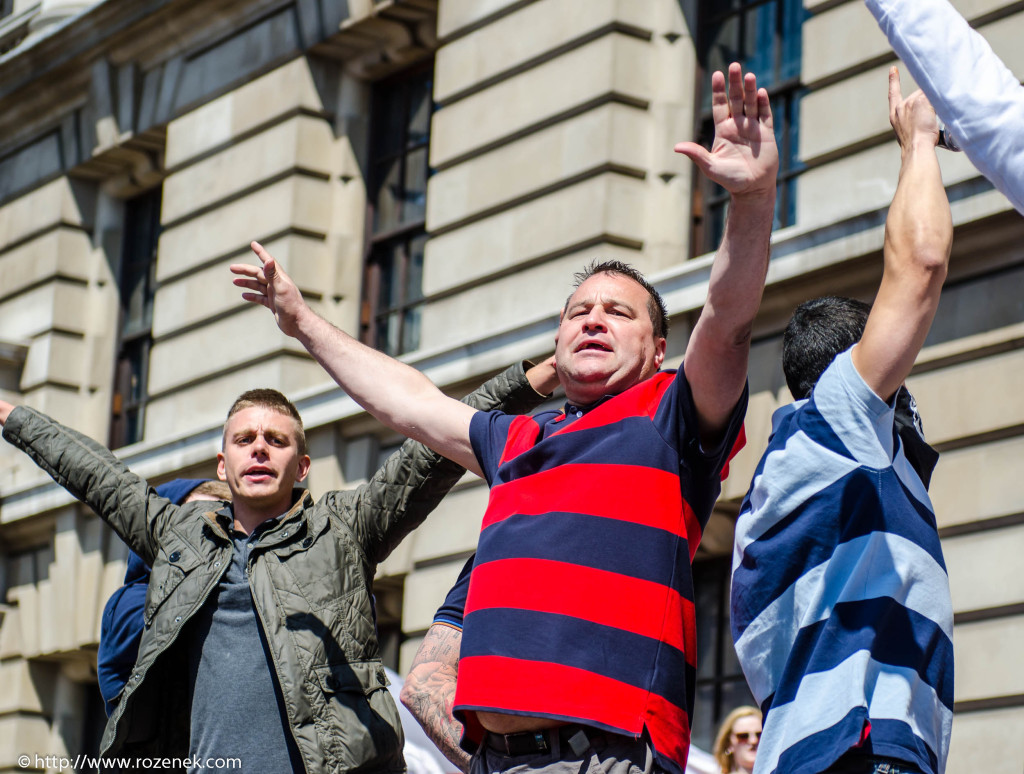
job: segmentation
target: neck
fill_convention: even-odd
[[[258,504],[241,502],[237,498],[233,503],[232,507],[234,519],[234,528],[247,536],[262,523],[285,513],[289,510],[291,503],[287,501],[269,506]]]

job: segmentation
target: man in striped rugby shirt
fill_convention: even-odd
[[[901,176],[886,222],[883,277],[873,306],[842,297],[817,299],[799,306],[784,335],[783,363],[788,385],[797,402],[775,412],[772,435],[737,520],[733,568],[732,627],[738,656],[752,690],[766,716],[754,772],[773,774],[903,774],[908,772],[942,774],[948,750],[953,704],[952,609],[947,574],[926,486],[937,456],[924,441],[913,401],[903,384],[925,340],[939,301],[952,241],[951,217],[936,157],[938,122],[928,101],[920,91],[902,100],[898,71],[890,70],[890,117],[902,150]]]

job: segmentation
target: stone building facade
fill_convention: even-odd
[[[298,0],[2,0],[0,16],[0,397],[34,406],[108,444],[154,484],[179,476],[213,476],[222,415],[237,392],[270,385],[294,397],[307,423],[313,464],[308,486],[316,493],[360,483],[397,441],[340,392],[295,342],[280,335],[264,310],[242,304],[226,270],[257,238],[280,258],[324,317],[416,366],[453,393],[465,391],[509,362],[548,354],[572,273],[594,257],[624,259],[646,272],[662,290],[672,316],[668,364],[678,364],[704,294],[724,204],[671,145],[707,133],[708,70],[739,56],[772,92],[784,162],[773,257],[753,345],[747,447],[735,464],[697,560],[701,651],[694,739],[707,747],[717,719],[747,696],[728,641],[727,582],[731,525],[777,404],[790,400],[779,367],[780,331],[797,302],[826,293],[870,298],[880,276],[883,216],[895,188],[899,154],[887,125],[885,72],[895,58],[863,5],[855,0]],[[958,683],[950,771],[1019,772],[1024,756],[1024,585],[1014,557],[1024,538],[1024,404],[1013,385],[1024,380],[1024,222],[961,155],[942,154],[956,231],[950,276],[932,333],[911,379],[931,440],[943,453],[932,490],[953,588]],[[93,673],[102,605],[123,577],[125,549],[98,520],[7,445],[0,446],[0,772],[23,771],[18,755],[70,755],[94,749],[103,718]],[[406,668],[436,607],[475,542],[487,489],[469,477],[382,567],[376,591],[391,664]],[[955,0],[1015,72],[1024,73],[1024,9],[1008,0]]]

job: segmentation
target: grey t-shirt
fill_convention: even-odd
[[[241,770],[249,774],[279,774],[283,772],[305,772],[288,726],[280,691],[260,621],[255,609],[247,575],[247,564],[251,551],[275,520],[262,523],[250,536],[232,530],[230,534],[234,547],[230,565],[211,595],[190,624],[187,634],[191,704],[190,756],[201,764],[190,772],[221,772],[225,767],[216,763],[217,758],[241,758]]]

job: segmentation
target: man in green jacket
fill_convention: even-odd
[[[388,693],[375,630],[371,593],[375,568],[408,533],[418,526],[462,475],[463,469],[413,442],[406,442],[367,483],[353,490],[328,492],[317,501],[294,485],[306,478],[310,466],[301,419],[293,404],[275,390],[252,390],[240,396],[228,413],[217,475],[229,485],[234,500],[211,510],[209,502],[177,506],[159,496],[101,445],[33,410],[0,401],[3,437],[26,453],[69,492],[92,507],[153,570],[144,613],[145,626],[137,662],[103,735],[102,754],[127,758],[188,758],[189,771],[215,771],[235,757],[245,772],[403,772],[402,736],[396,707]],[[535,407],[556,382],[550,363],[526,371],[513,365],[466,398],[475,408],[525,411]]]

